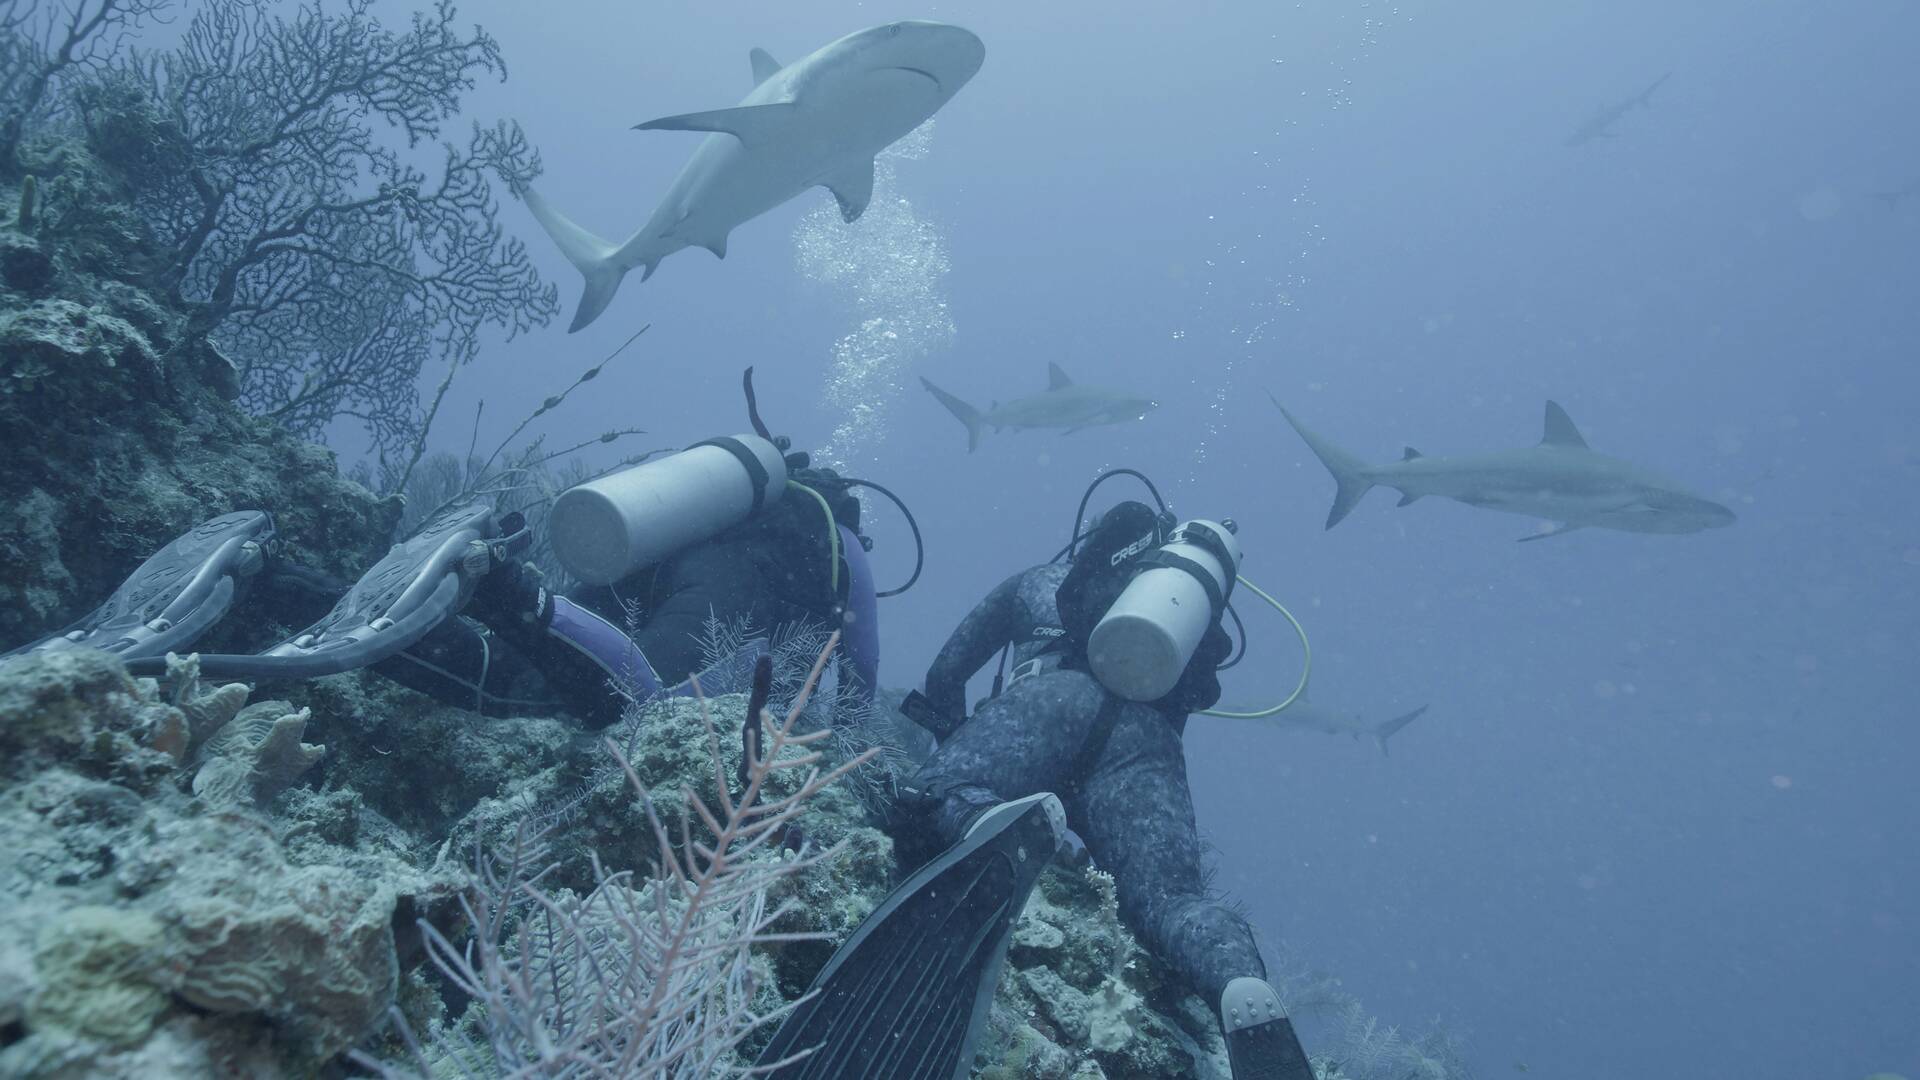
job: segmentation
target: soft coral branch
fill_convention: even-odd
[[[485,1045],[469,1044],[452,1058],[469,1076],[468,1063],[485,1062],[484,1074],[506,1077],[541,1076],[695,1077],[722,1072],[742,1040],[784,1018],[795,1004],[755,1010],[751,950],[775,943],[820,940],[821,934],[776,929],[794,913],[791,901],[770,905],[767,898],[780,882],[839,854],[839,846],[791,855],[768,846],[821,792],[867,762],[867,754],[831,766],[815,747],[828,732],[800,732],[802,714],[836,642],[831,641],[786,715],[778,724],[763,714],[764,750],[748,758],[745,785],[734,795],[708,700],[701,694],[698,705],[710,752],[714,789],[711,801],[682,787],[671,826],[625,753],[609,739],[606,748],[644,813],[655,854],[646,879],[594,865],[595,888],[583,897],[543,890],[538,881],[552,869],[545,850],[550,825],[528,817],[501,858],[476,851],[474,889],[462,902],[472,935],[458,945],[430,924],[422,923],[432,963],[472,1000]],[[432,1067],[409,1033],[404,1036],[423,1075]],[[360,1061],[392,1077],[408,1074],[362,1057]]]

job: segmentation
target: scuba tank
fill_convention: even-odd
[[[1139,569],[1087,638],[1086,655],[1091,672],[1102,685],[1119,696],[1134,701],[1155,701],[1173,690],[1210,626],[1222,615],[1236,579],[1242,555],[1232,525],[1194,519],[1181,524],[1162,547],[1138,560]]]
[[[603,585],[615,582],[689,545],[742,522],[785,494],[789,472],[781,450],[771,441],[751,433],[709,440],[666,458],[648,462],[575,486],[559,496],[551,508],[548,525],[554,554],[566,570],[585,585]]]

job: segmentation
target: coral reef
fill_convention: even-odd
[[[976,1057],[976,1076],[998,1080],[1029,1078],[1092,1080],[1096,1078],[1176,1078],[1180,1080],[1225,1080],[1230,1075],[1222,1037],[1210,1009],[1199,998],[1173,986],[1158,962],[1141,950],[1119,920],[1112,878],[1097,869],[1056,864],[1043,875],[1016,928],[988,1030]]]
[[[325,746],[304,744],[301,739],[311,714],[306,708],[296,711],[285,701],[269,701],[248,706],[208,741],[203,749],[207,758],[194,775],[192,792],[213,806],[229,806],[249,802],[263,806],[288,787],[325,754]]]
[[[276,425],[249,417],[230,402],[235,371],[210,343],[186,334],[186,317],[140,286],[131,245],[116,268],[89,267],[68,233],[53,246],[0,227],[0,425],[10,434],[0,445],[0,558],[11,570],[0,583],[0,641],[19,642],[82,615],[158,547],[201,521],[238,508],[273,512],[279,536],[291,558],[351,577],[381,555],[402,507],[340,477],[331,452],[293,437]],[[49,187],[75,191],[103,181],[83,147],[69,146]],[[45,277],[26,280],[11,266],[30,248],[50,259]],[[264,628],[240,623],[238,629],[260,641]],[[56,229],[41,212],[41,232]]]
[[[190,1062],[251,1074],[311,1072],[361,1038],[392,1000],[399,974],[396,923],[451,898],[464,881],[459,872],[388,849],[349,852],[321,843],[290,844],[315,800],[292,804],[283,815],[258,813],[252,802],[291,777],[302,755],[275,756],[255,732],[236,690],[198,690],[192,663],[175,665],[182,691],[173,704],[152,681],[130,679],[115,659],[91,650],[69,650],[9,661],[0,670],[0,738],[7,767],[0,793],[0,840],[14,856],[0,870],[0,971],[0,1073],[10,1076],[163,1075]],[[223,740],[245,765],[232,806],[184,790],[194,721],[213,728],[201,750],[219,763]],[[262,715],[285,717],[285,703],[267,703]]]
[[[379,1029],[383,1012],[397,1002],[420,1030],[448,1038],[476,1021],[442,1016],[445,1005],[421,976],[418,919],[461,941],[454,901],[473,879],[452,849],[508,846],[531,819],[550,822],[552,874],[541,882],[588,913],[651,910],[643,889],[596,877],[596,865],[644,869],[656,856],[650,805],[733,778],[740,762],[737,740],[717,738],[690,700],[653,705],[611,732],[635,770],[629,779],[599,739],[547,721],[489,721],[426,704],[365,675],[337,677],[308,696],[318,724],[342,734],[337,750],[303,774],[310,750],[276,758],[271,730],[297,746],[306,713],[279,701],[246,706],[240,688],[203,686],[190,659],[173,664],[171,695],[126,673],[106,654],[72,649],[0,667],[0,743],[7,769],[0,793],[0,842],[19,856],[0,873],[0,1031],[0,1073],[28,1076],[213,1068],[307,1075]],[[983,1076],[1207,1077],[1221,1075],[1218,1036],[1203,1006],[1165,990],[1165,980],[1117,922],[1110,880],[1083,868],[1052,868],[1023,915],[980,1062]],[[807,845],[832,857],[772,882],[764,897],[772,932],[822,935],[756,949],[752,985],[761,1009],[800,994],[820,964],[892,884],[892,847],[849,788],[813,791],[802,819]],[[467,768],[443,774],[438,790],[365,782],[411,760],[450,753],[448,742],[408,739],[407,732],[454,740]],[[387,710],[389,754],[352,730],[355,710]],[[745,697],[730,694],[709,703],[715,727],[737,731]],[[767,799],[798,795],[807,779],[789,770],[766,781]],[[205,779],[209,768],[230,763],[219,790]],[[670,812],[661,816],[671,838],[685,823]],[[430,813],[408,808],[407,798],[435,800]]]

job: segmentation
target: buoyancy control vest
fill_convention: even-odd
[[[1151,703],[1171,713],[1182,714],[1213,706],[1221,694],[1216,670],[1232,652],[1232,643],[1220,621],[1239,558],[1230,530],[1205,522],[1189,522],[1169,534],[1167,520],[1142,503],[1130,502],[1113,507],[1080,542],[1072,569],[1055,594],[1065,632],[1066,665],[1090,672],[1118,697]],[[1208,576],[1215,587],[1209,591],[1201,576]]]

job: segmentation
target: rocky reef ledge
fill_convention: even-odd
[[[458,898],[472,886],[467,850],[505,843],[529,815],[565,808],[550,857],[559,867],[543,888],[587,891],[594,883],[590,851],[608,868],[639,868],[653,839],[644,814],[602,740],[553,719],[484,719],[438,706],[359,674],[322,679],[292,700],[257,700],[245,685],[203,686],[191,658],[176,661],[168,686],[131,678],[110,655],[77,649],[0,666],[0,910],[0,1076],[344,1076],[350,1048],[399,1061],[389,1010],[395,1005],[432,1054],[452,1055],[446,1036],[482,1024],[424,956],[422,920],[458,943],[464,931]],[[1116,920],[1111,882],[1095,870],[1055,865],[1022,915],[976,1074],[984,1077],[1131,1078],[1225,1077],[1214,1021],[1197,998],[1176,993]],[[843,782],[814,797],[801,818],[810,845],[840,845],[839,855],[787,880],[791,928],[823,931],[828,939],[763,951],[770,989],[791,999],[891,884],[891,842],[872,825],[855,783]],[[713,790],[713,743],[693,701],[650,708],[618,734],[641,781],[652,792]],[[745,698],[713,698],[710,713],[722,730],[737,730]],[[739,752],[721,743],[722,768],[730,776]]]

